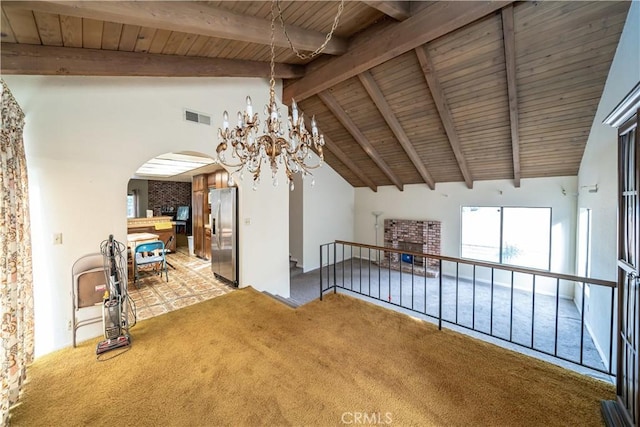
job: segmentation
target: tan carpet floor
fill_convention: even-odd
[[[439,331],[434,326],[344,295],[328,295],[324,301],[315,301],[294,310],[250,288],[234,292],[143,321],[132,330],[133,344],[130,350],[105,362],[96,361],[94,350],[98,339],[36,359],[29,371],[21,403],[12,410],[11,424],[17,426],[66,425],[198,426],[213,425],[351,425],[358,419],[380,424],[430,426],[602,426],[599,400],[615,398],[613,386],[448,330]]]

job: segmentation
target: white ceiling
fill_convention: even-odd
[[[166,174],[148,174],[135,172],[131,179],[143,179],[165,181],[192,182],[192,177],[201,174],[209,174],[223,168],[218,165],[209,163],[203,166],[196,167],[171,176],[170,172]],[[145,165],[158,164],[159,162],[171,166],[171,163],[175,163],[175,166],[180,166],[181,163],[188,162],[191,164],[210,162],[212,158],[199,153],[189,152],[180,152],[176,153],[166,153],[150,160],[138,170],[144,170]],[[197,159],[203,159],[200,163]]]

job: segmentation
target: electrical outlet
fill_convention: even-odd
[[[68,325],[67,327],[70,332],[72,329],[72,321],[70,320],[68,321]]]

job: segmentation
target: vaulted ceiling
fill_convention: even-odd
[[[439,182],[464,182],[470,189],[477,180],[510,179],[517,188],[522,178],[577,175],[585,145],[627,14],[629,2],[599,1],[477,2],[346,1],[335,34],[322,54],[312,60],[298,58],[277,21],[275,34],[276,76],[284,80],[283,102],[289,105],[293,97],[307,117],[315,115],[326,140],[325,161],[353,186],[375,189],[379,186],[424,183],[433,189]],[[271,2],[238,1],[178,2],[2,1],[1,68],[3,74],[127,76],[232,76],[269,77]],[[298,50],[308,53],[322,44],[331,29],[340,1],[280,1],[280,10],[289,39]]]

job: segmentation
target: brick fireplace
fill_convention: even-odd
[[[440,255],[441,247],[441,221],[421,220],[384,219],[384,246],[411,252],[425,253],[429,254]],[[386,252],[383,263],[388,266],[394,269],[413,270],[415,274],[420,274],[423,272],[428,275],[429,271],[438,266],[438,260],[426,258],[427,266],[424,265],[425,258],[405,256],[402,260],[400,254]]]

